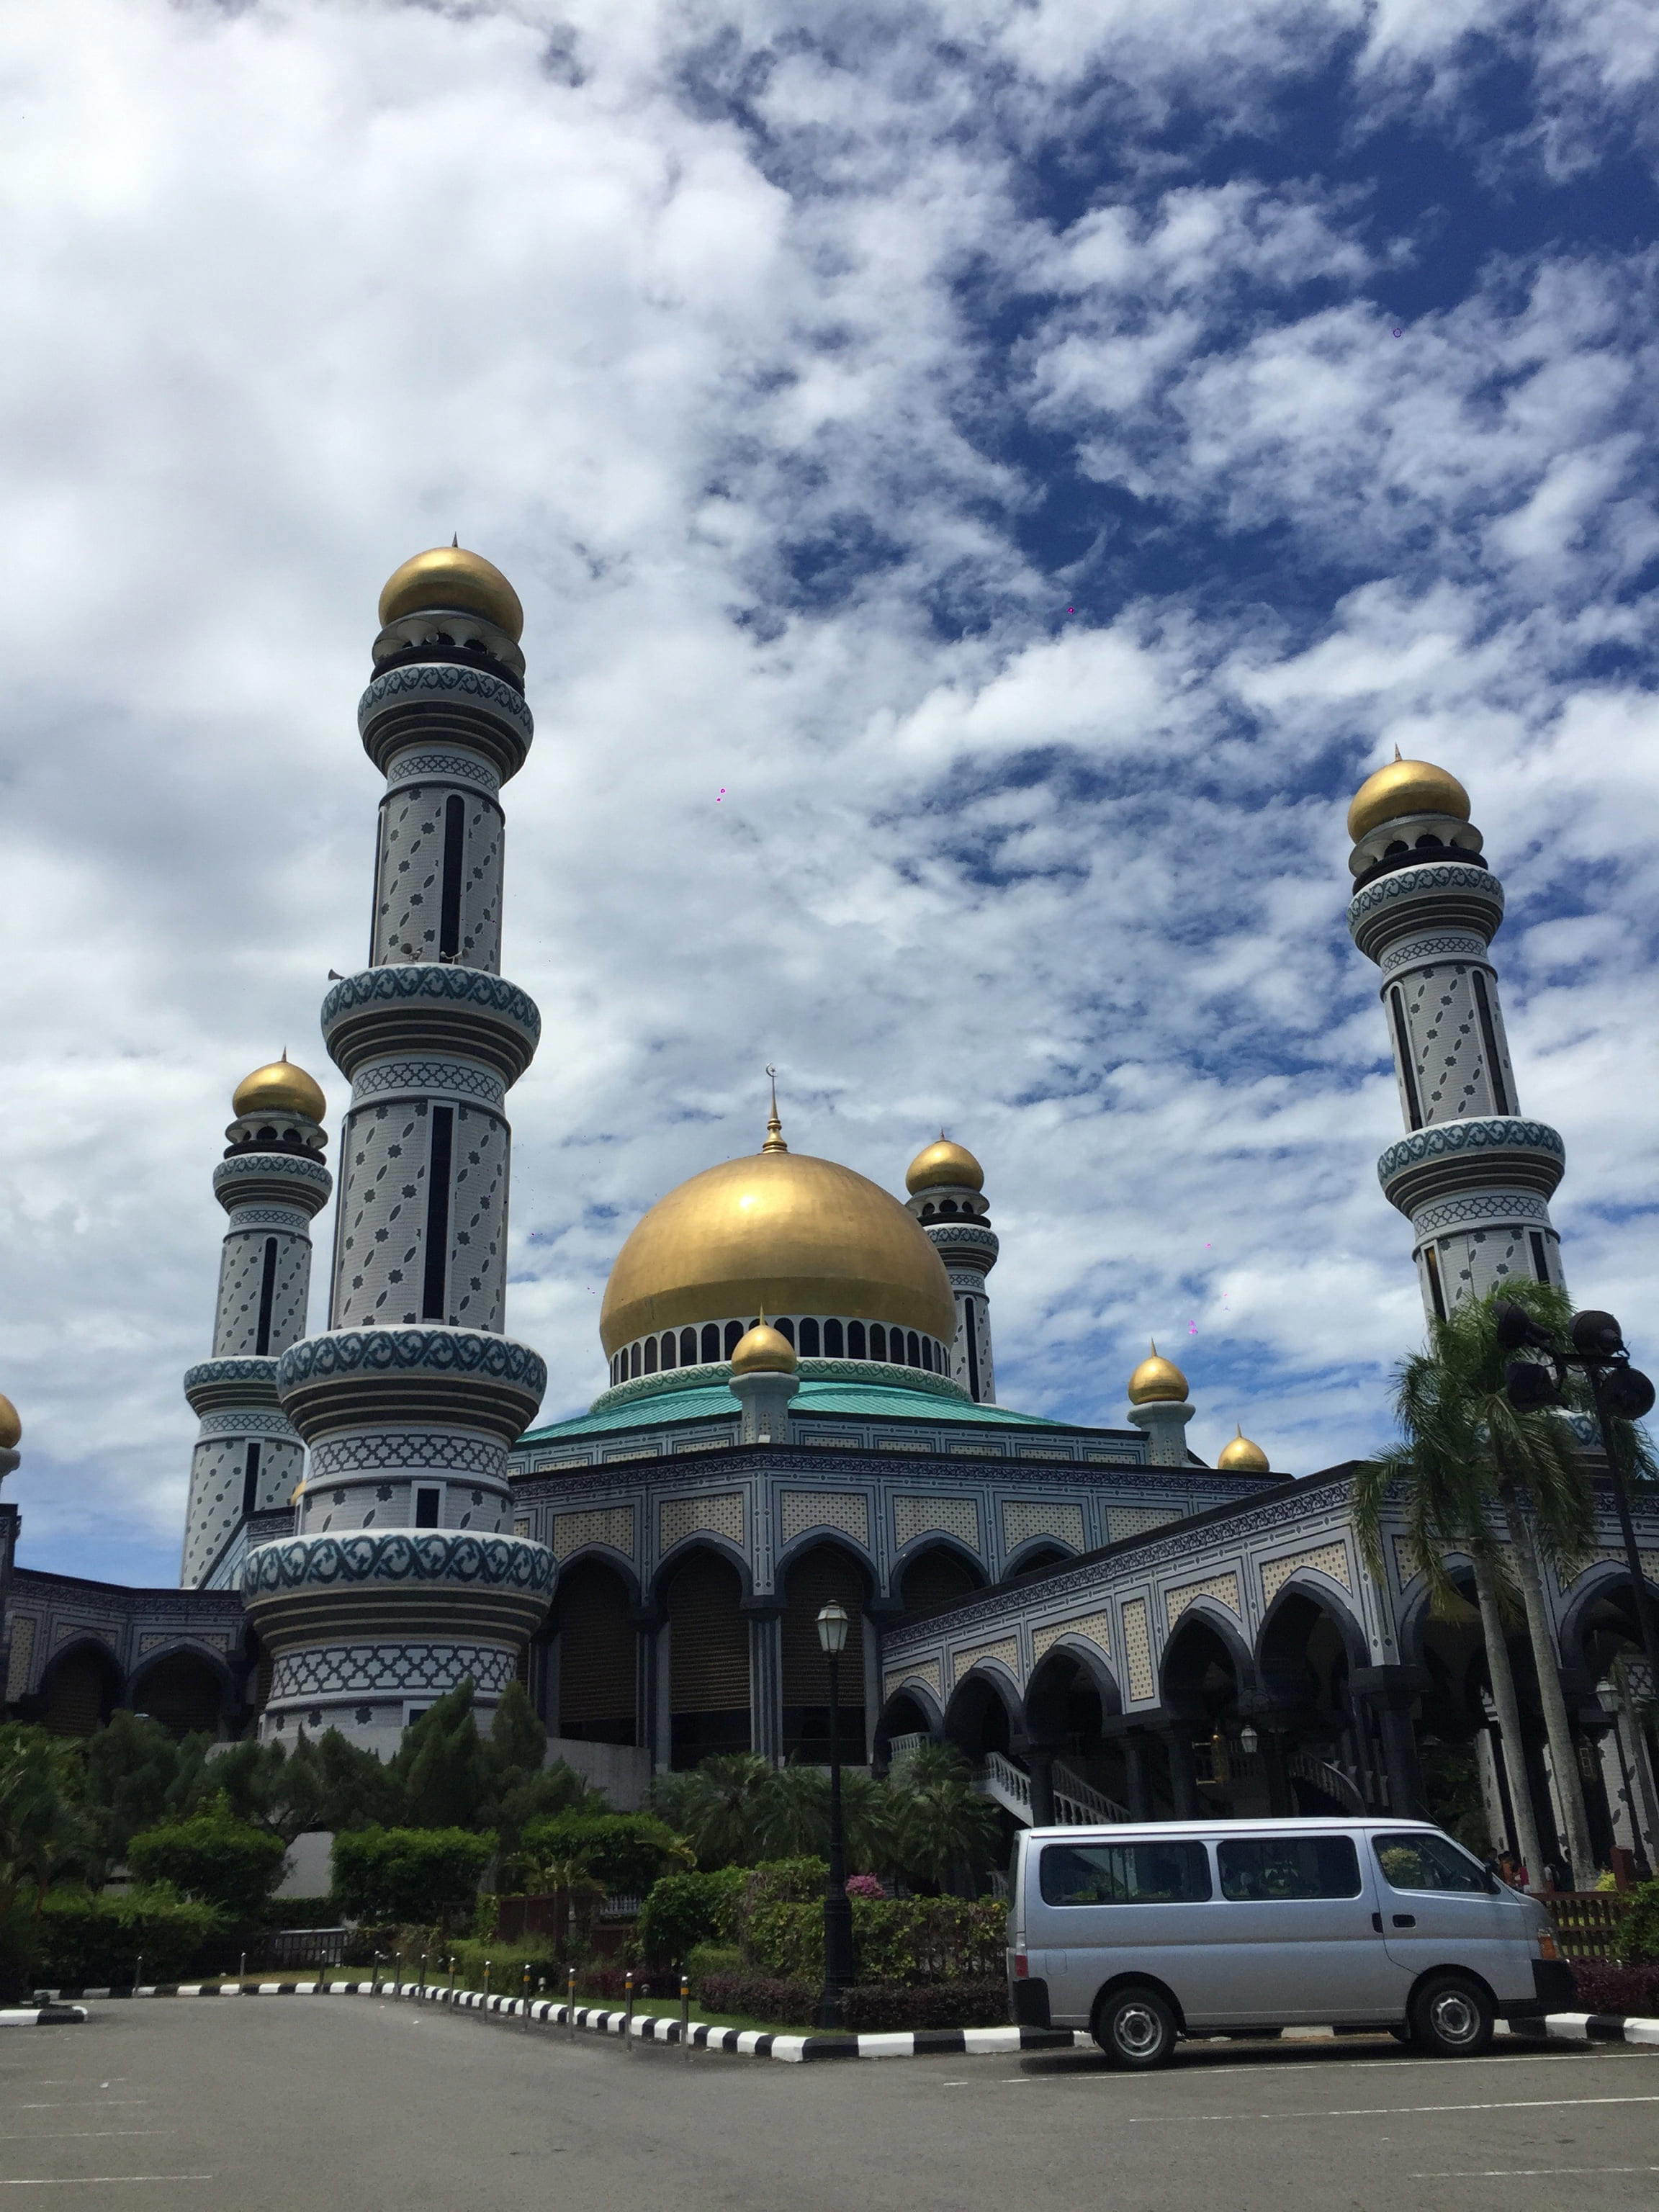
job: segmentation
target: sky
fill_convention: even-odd
[[[1002,1401],[1073,1420],[1121,1424],[1126,1377],[1152,1338],[1187,1370],[1206,1458],[1243,1425],[1291,1474],[1370,1450],[1389,1433],[1389,1375],[1423,1332],[1407,1225],[1381,1198],[1373,1163],[1401,1126],[1373,969],[1346,938],[1346,799],[1397,744],[1460,775],[1510,902],[1496,952],[1523,1109],[1561,1129],[1569,1172],[1555,1204],[1571,1288],[1658,1359],[1659,717],[1654,702],[1659,15],[1637,0],[654,0],[393,4],[392,0],[17,0],[0,15],[0,515],[7,711],[0,723],[0,1382],[25,1422],[21,1563],[112,1579],[175,1582],[193,1422],[179,1377],[209,1350],[222,1217],[210,1188],[235,1082],[285,1047],[346,1102],[317,1036],[327,973],[363,964],[378,781],[355,736],[381,581],[410,553],[459,533],[516,584],[538,737],[508,806],[505,971],[541,1005],[543,1047],[516,1091],[510,1328],[549,1361],[548,1419],[581,1409],[605,1381],[596,1318],[610,1261],[639,1214],[685,1176],[759,1144],[774,1062],[788,1139],[902,1191],[905,1164],[943,1126],[981,1158],[1003,1255],[990,1284]]]

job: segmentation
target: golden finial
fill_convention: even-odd
[[[776,1068],[769,1064],[766,1069],[771,1087],[771,1102],[766,1138],[762,1148],[763,1152],[787,1152],[788,1148],[783,1138],[778,1113],[776,1087]]]

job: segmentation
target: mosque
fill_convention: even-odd
[[[210,1351],[183,1379],[198,1419],[178,1589],[126,1589],[17,1565],[18,1511],[0,1501],[0,1656],[5,1712],[83,1734],[121,1705],[184,1729],[289,1741],[330,1727],[385,1753],[437,1694],[470,1676],[484,1717],[514,1678],[526,1682],[559,1754],[632,1804],[654,1771],[739,1747],[781,1761],[827,1756],[829,1686],[814,1622],[833,1596],[859,1624],[842,1666],[844,1750],[878,1768],[927,1736],[951,1740],[1015,1820],[1424,1807],[1423,1743],[1473,1747],[1494,1836],[1511,1818],[1476,1627],[1435,1617],[1402,1527],[1374,1576],[1355,1538],[1352,1462],[1293,1478],[1241,1434],[1207,1467],[1190,1448],[1188,1378],[1154,1347],[1097,1426],[999,1404],[988,1283],[1000,1252],[981,1163],[947,1137],[921,1146],[898,1194],[787,1143],[775,1101],[757,1150],[694,1175],[638,1221],[615,1258],[599,1318],[607,1382],[584,1415],[540,1424],[546,1367],[506,1329],[510,1090],[538,1049],[538,1010],[501,971],[505,784],[526,765],[532,739],[516,593],[489,562],[455,545],[415,556],[386,585],[358,730],[380,777],[369,957],[324,1000],[322,1042],[352,1091],[331,1161],[319,1085],[286,1055],[240,1083],[212,1184],[227,1216]],[[1489,950],[1504,905],[1462,786],[1443,768],[1398,758],[1367,780],[1351,806],[1350,931],[1378,971],[1405,1130],[1378,1162],[1382,1195],[1404,1215],[1429,1315],[1510,1279],[1564,1280],[1549,1200],[1565,1170],[1561,1137],[1521,1110]],[[1615,1656],[1635,1647],[1632,1590],[1607,1498],[1601,1554],[1551,1591],[1599,1850],[1654,1825],[1651,1772]],[[333,1199],[326,1328],[309,1334],[312,1224]],[[1558,1831],[1540,1729],[1530,1748],[1540,1831]],[[18,1464],[19,1421],[0,1399],[0,1475]],[[1643,1534],[1659,1581],[1659,1516]]]

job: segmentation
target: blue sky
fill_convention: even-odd
[[[899,1188],[908,1158],[943,1123],[981,1156],[1005,1255],[993,1281],[1002,1396],[1024,1407],[1109,1424],[1149,1335],[1188,1367],[1206,1453],[1242,1425],[1297,1474],[1365,1449],[1385,1432],[1388,1370],[1421,1331],[1406,1226],[1380,1200],[1372,1163],[1399,1124],[1371,971],[1344,931],[1346,798],[1395,743],[1460,775],[1511,902],[1497,950],[1524,1107],[1562,1128],[1570,1166],[1557,1206],[1573,1289],[1655,1335],[1656,912],[1655,16],[1638,5],[1188,4],[433,6],[80,0],[74,41],[44,6],[0,22],[9,240],[0,267],[0,497],[15,564],[0,610],[12,696],[0,741],[3,882],[0,1380],[25,1417],[25,1563],[171,1581],[193,1425],[177,1378],[206,1349],[220,1227],[208,1183],[234,1081],[285,1043],[344,1099],[314,1040],[326,969],[360,962],[376,787],[352,730],[380,580],[410,551],[458,532],[508,572],[524,598],[538,746],[510,791],[506,970],[541,1003],[545,1043],[517,1093],[512,1328],[549,1358],[548,1419],[580,1408],[604,1379],[594,1323],[610,1257],[639,1212],[687,1173],[759,1142],[767,1061],[778,1064],[789,1138]]]

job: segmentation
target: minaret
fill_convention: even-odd
[[[276,1662],[261,1734],[279,1739],[329,1726],[385,1752],[434,1697],[470,1676],[487,1717],[547,1607],[554,1562],[544,1547],[510,1536],[507,1450],[535,1414],[547,1379],[539,1357],[501,1334],[506,1289],[509,1134],[504,1095],[533,1057],[540,1030],[536,1006],[498,973],[503,860],[501,785],[524,764],[534,726],[523,693],[520,605],[510,584],[488,562],[456,546],[417,556],[394,574],[381,597],[374,678],[358,708],[362,744],[386,781],[380,807],[369,967],[334,984],[322,1007],[323,1037],[353,1091],[342,1138],[329,1330],[286,1351],[276,1376],[281,1404],[312,1453],[295,1535],[250,1553],[242,1584],[249,1614]]]
[[[303,1334],[307,1325],[312,1255],[309,1224],[329,1197],[332,1180],[324,1162],[324,1095],[313,1078],[283,1057],[247,1076],[234,1094],[227,1148],[214,1173],[214,1192],[229,1218],[222,1252],[210,1358],[185,1372],[184,1390],[201,1421],[193,1452],[181,1571],[183,1587],[231,1586],[240,1563],[238,1542],[251,1516],[286,1505],[302,1473],[303,1445],[277,1403],[276,1358]]]
[[[1382,994],[1407,1136],[1382,1152],[1377,1170],[1386,1197],[1411,1220],[1422,1297],[1429,1316],[1443,1317],[1454,1305],[1519,1279],[1562,1284],[1559,1241],[1547,1203],[1564,1174],[1564,1144],[1553,1127],[1521,1116],[1489,945],[1504,917],[1503,886],[1486,865],[1463,787],[1443,768],[1397,757],[1363,784],[1348,812],[1355,890],[1348,910],[1349,929],[1358,949],[1382,968]]]
[[[1148,1437],[1148,1464],[1185,1467],[1192,1462],[1187,1442],[1187,1429],[1195,1411],[1189,1399],[1188,1380],[1177,1366],[1158,1353],[1154,1340],[1148,1358],[1139,1364],[1128,1381],[1127,1394],[1130,1401],[1129,1420]]]
[[[952,1356],[952,1378],[977,1402],[995,1403],[994,1373],[986,1279],[1000,1253],[1000,1242],[989,1224],[988,1204],[982,1195],[983,1170],[971,1153],[941,1133],[941,1138],[918,1154],[907,1172],[908,1208],[937,1249],[951,1285],[957,1312],[957,1328]]]

